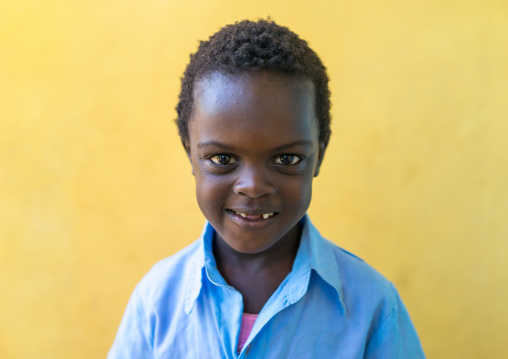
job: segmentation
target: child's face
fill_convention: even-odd
[[[313,177],[317,175],[326,146],[319,142],[318,124],[314,114],[314,88],[311,82],[265,73],[237,76],[214,73],[197,83],[192,120],[189,124],[189,140],[184,143],[191,162],[196,181],[196,191],[198,203],[204,215],[228,245],[236,251],[244,253],[259,253],[270,248],[282,238],[298,231],[292,231],[308,209],[311,199]]]

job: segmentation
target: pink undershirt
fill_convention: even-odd
[[[253,314],[243,313],[242,316],[240,333],[239,338],[238,349],[239,353],[242,349],[249,336],[258,315],[257,314]]]

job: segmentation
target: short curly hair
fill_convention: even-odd
[[[201,41],[196,53],[190,55],[190,61],[181,80],[181,90],[179,96],[179,101],[176,107],[177,117],[176,122],[182,142],[189,140],[189,133],[188,124],[192,115],[194,96],[194,88],[197,82],[213,72],[235,74],[265,72],[287,75],[313,81],[315,91],[315,113],[319,123],[319,140],[327,144],[331,133],[330,99],[329,80],[325,67],[316,53],[308,46],[307,42],[286,27],[281,26],[270,20],[261,19],[256,22],[246,20],[225,26],[213,35],[206,41]]]

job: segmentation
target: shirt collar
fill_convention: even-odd
[[[315,271],[324,281],[334,288],[337,293],[340,304],[346,310],[344,303],[341,278],[336,258],[332,249],[335,245],[323,238],[311,222],[306,214],[299,223],[303,226],[299,248],[289,278],[289,293],[288,297],[289,305],[297,302],[307,291],[311,270]],[[185,297],[185,311],[188,315],[193,307],[202,287],[203,273],[210,282],[218,286],[229,286],[218,271],[212,248],[212,242],[215,229],[206,221],[200,240],[200,245],[191,260],[192,268]]]
[[[336,245],[321,236],[321,235],[317,229],[306,215],[303,219],[306,222],[303,228],[300,246],[299,250],[308,251],[309,254],[305,253],[302,255],[309,258],[310,267],[325,281],[334,288],[337,293],[339,300],[345,311],[345,308],[339,264],[336,255]]]
[[[288,297],[289,305],[297,302],[307,291],[312,270],[337,292],[338,299],[342,308],[346,311],[343,298],[342,283],[337,260],[334,249],[336,246],[321,236],[318,231],[311,222],[307,214],[305,215],[300,222],[303,227],[298,251],[294,262],[292,271],[289,276],[289,293]]]

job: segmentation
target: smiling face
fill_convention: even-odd
[[[260,253],[285,240],[297,240],[298,231],[297,225],[308,209],[311,199],[313,177],[317,175],[325,147],[319,140],[318,127],[314,112],[314,90],[312,82],[300,80],[285,76],[267,73],[232,75],[213,73],[196,84],[193,115],[189,124],[189,140],[184,143],[191,162],[196,181],[196,191],[199,207],[207,219],[216,230],[219,237],[233,250],[243,253]]]

